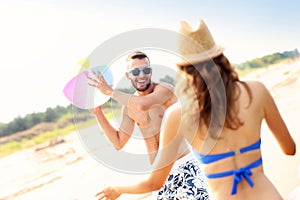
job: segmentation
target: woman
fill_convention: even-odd
[[[160,151],[155,162],[156,169],[143,181],[131,186],[118,186],[105,188],[97,194],[99,199],[115,199],[123,193],[144,193],[160,188],[168,174],[176,157],[177,148],[183,140],[187,140],[190,144],[192,150],[199,162],[203,164],[203,169],[206,174],[211,196],[218,200],[232,200],[236,199],[251,200],[263,200],[267,199],[278,200],[282,198],[277,190],[264,173],[260,145],[261,124],[264,119],[284,153],[288,155],[294,155],[296,151],[296,146],[284,122],[270,93],[262,83],[255,81],[240,82],[237,74],[223,53],[223,48],[216,45],[205,23],[201,19],[198,29],[194,30],[184,21],[179,32],[184,36],[179,39],[179,50],[185,59],[177,63],[179,73],[185,80],[177,85],[178,95],[181,99],[181,103],[170,107],[165,115],[160,144]]]

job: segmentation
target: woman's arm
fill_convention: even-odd
[[[284,153],[288,155],[295,155],[296,151],[296,145],[293,139],[290,134],[288,129],[279,111],[273,98],[270,93],[267,89],[263,84],[259,84],[262,90],[264,105],[264,116],[267,124],[271,131],[275,137]]]
[[[133,194],[137,194],[149,192],[154,191],[160,189],[163,185],[174,163],[178,157],[178,150],[180,145],[183,140],[183,135],[177,132],[180,127],[181,117],[181,113],[180,108],[171,106],[172,107],[168,108],[173,110],[167,111],[164,119],[163,124],[161,131],[160,144],[160,148],[154,163],[154,168],[150,175],[139,183],[128,186],[113,186],[107,187],[95,195],[100,199],[104,199],[106,198],[111,199],[115,199],[123,193]]]
[[[96,195],[99,200],[104,199],[109,199],[113,200],[118,198],[120,196],[125,193],[128,194],[138,194],[145,193],[158,190],[162,187],[172,167],[172,163],[169,167],[166,167],[162,169],[153,171],[147,178],[143,180],[136,184],[127,186],[110,186],[106,187],[103,189],[98,193]]]

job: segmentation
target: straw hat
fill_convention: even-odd
[[[181,26],[179,30],[178,47],[179,54],[183,57],[175,64],[184,66],[187,65],[194,64],[211,59],[221,54],[224,50],[224,48],[218,45],[216,45],[214,40],[208,28],[202,19],[201,19],[196,30],[193,30],[189,23],[185,21],[181,21]]]

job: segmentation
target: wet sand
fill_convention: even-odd
[[[136,175],[118,172],[107,167],[96,161],[92,155],[93,148],[102,151],[112,147],[103,137],[102,140],[92,138],[90,143],[90,150],[82,145],[83,138],[87,139],[88,135],[79,137],[77,132],[73,133],[64,137],[65,142],[51,147],[45,148],[39,151],[35,151],[36,147],[20,151],[4,158],[0,159],[0,200],[33,200],[37,199],[48,200],[78,200],[97,199],[93,196],[105,185],[116,184],[130,184],[143,178],[144,174]],[[284,155],[271,133],[264,122],[262,132],[262,146],[263,160],[266,174],[276,186],[285,199],[292,200],[300,200],[300,159],[299,154],[300,128],[299,124],[300,104],[300,61],[299,63],[288,65],[271,67],[266,70],[262,70],[244,78],[257,79],[265,83],[270,90],[275,99],[281,113],[288,126],[291,133],[297,144],[297,152],[296,156],[292,157]],[[146,152],[141,141],[133,140],[126,147],[128,152]],[[120,199],[152,199],[150,194],[143,194],[141,195],[122,195]]]

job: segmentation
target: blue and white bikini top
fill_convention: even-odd
[[[219,178],[228,176],[233,175],[233,184],[231,194],[233,195],[237,193],[237,186],[244,178],[252,188],[254,184],[250,177],[252,173],[251,169],[260,166],[262,163],[262,158],[259,158],[259,159],[251,163],[244,167],[234,170],[211,174],[205,174],[207,178]],[[236,151],[232,151],[224,153],[216,154],[209,154],[207,155],[199,153],[194,149],[192,149],[192,151],[197,159],[202,163],[205,164],[209,164],[229,157],[242,153],[248,152],[253,150],[260,149],[261,142],[260,138],[258,141],[246,147],[244,147]]]

